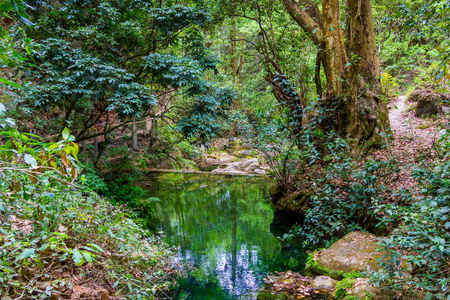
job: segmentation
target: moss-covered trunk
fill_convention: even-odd
[[[322,64],[327,78],[327,88],[322,105],[328,115],[323,125],[325,129],[338,131],[343,137],[351,139],[350,143],[355,154],[359,154],[369,148],[386,142],[384,133],[390,129],[387,107],[381,98],[380,68],[376,50],[376,41],[373,20],[371,0],[348,0],[349,18],[347,22],[347,36],[344,36],[341,26],[339,0],[322,0],[322,15],[317,15],[318,8],[314,2],[309,0],[301,0],[297,2],[293,0],[284,0],[285,6],[292,17],[311,37],[312,41],[323,51],[324,55]],[[314,7],[314,9],[304,9],[304,7]],[[308,15],[308,11],[316,12]]]

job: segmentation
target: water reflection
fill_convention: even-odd
[[[159,231],[163,231],[169,244],[179,247],[179,259],[187,260],[198,268],[184,285],[184,290],[181,296],[190,299],[254,299],[257,291],[262,286],[262,278],[270,271],[296,267],[285,265],[281,244],[270,231],[270,225],[273,218],[273,212],[267,200],[267,180],[262,178],[229,177],[194,174],[168,173],[151,174],[145,184],[152,195],[161,199],[157,206],[155,216]]]

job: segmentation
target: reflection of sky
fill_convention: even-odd
[[[171,185],[165,182],[157,187],[156,196],[161,198],[161,206],[157,211],[158,218],[161,223],[161,228],[167,236],[167,242],[173,246],[179,246],[179,259],[192,263],[200,272],[195,277],[200,284],[206,285],[210,282],[218,282],[222,289],[227,290],[233,299],[245,300],[250,299],[256,299],[256,294],[262,284],[262,279],[269,271],[273,271],[273,263],[280,251],[280,244],[270,232],[270,223],[273,215],[269,203],[263,203],[262,182],[244,182],[234,182],[210,183],[207,189],[195,187],[199,181],[193,180],[189,183],[184,182]],[[164,194],[158,195],[158,189],[164,190]],[[205,180],[201,179],[201,185],[205,184]]]
[[[216,257],[211,259],[206,255],[201,255],[199,262],[192,256],[190,250],[183,251],[179,250],[179,258],[196,264],[201,269],[206,277],[214,276],[219,282],[222,287],[230,292],[237,299],[253,299],[253,297],[248,298],[252,293],[257,291],[261,286],[261,279],[264,275],[261,271],[261,264],[259,259],[257,246],[253,246],[249,250],[246,244],[242,244],[240,249],[237,254],[236,259],[233,259],[233,254],[225,249],[220,249],[216,248],[213,252],[218,253]],[[237,263],[233,269],[233,261]]]

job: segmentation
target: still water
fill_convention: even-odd
[[[256,295],[263,283],[263,279],[269,272],[301,269],[305,257],[294,250],[283,248],[280,242],[271,232],[271,225],[274,214],[268,199],[269,182],[267,178],[231,177],[215,175],[172,173],[150,173],[141,185],[150,191],[151,196],[159,198],[154,216],[158,231],[163,232],[167,243],[178,248],[178,259],[188,262],[197,268],[183,284],[179,299],[217,300],[226,299],[256,299]]]

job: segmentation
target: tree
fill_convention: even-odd
[[[42,122],[45,126],[47,135],[59,132],[66,126],[71,128],[78,142],[100,135],[106,135],[121,126],[150,116],[155,119],[169,119],[172,124],[180,122],[180,130],[187,135],[206,138],[211,136],[216,128],[215,120],[223,108],[229,105],[230,98],[227,92],[204,80],[204,73],[214,71],[217,61],[204,44],[203,30],[210,20],[208,12],[193,5],[177,5],[171,1],[127,0],[85,1],[67,0],[51,1],[29,0],[35,10],[30,12],[31,20],[37,25],[28,34],[41,44],[39,54],[32,57],[35,63],[32,72],[26,72],[29,82],[23,93],[30,112],[40,112],[34,123]],[[189,103],[181,108],[173,103],[180,100],[191,99]],[[168,114],[175,109],[179,110],[174,119]],[[193,119],[197,120],[187,130],[187,122]],[[204,114],[203,118],[196,116],[199,112]],[[205,94],[210,98],[205,101]]]
[[[283,0],[284,5],[291,16],[309,36],[318,48],[319,61],[325,72],[327,81],[327,88],[322,107],[329,109],[331,113],[323,125],[328,130],[333,129],[341,133],[344,137],[353,139],[352,145],[355,154],[360,153],[369,147],[382,143],[385,139],[383,135],[390,129],[387,107],[381,97],[380,71],[378,59],[376,53],[376,42],[372,11],[372,5],[370,0],[347,0],[348,14],[345,33],[342,28],[341,13],[342,15],[340,0],[323,0],[321,12],[315,2],[308,0],[302,0],[298,2],[291,0]]]

